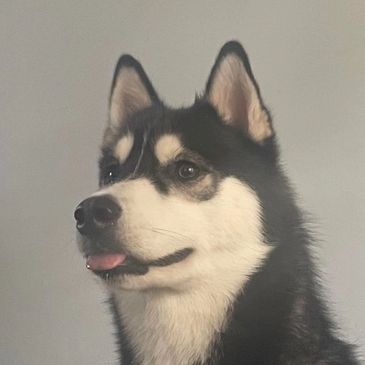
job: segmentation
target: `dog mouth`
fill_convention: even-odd
[[[173,253],[151,261],[143,261],[121,252],[115,252],[90,255],[86,256],[86,267],[101,278],[106,279],[110,279],[114,277],[128,274],[129,275],[145,275],[151,267],[163,267],[178,263],[186,259],[193,252],[193,248],[184,248]]]

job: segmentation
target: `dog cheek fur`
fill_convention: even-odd
[[[142,178],[117,184],[108,189],[108,193],[113,195],[118,199],[123,210],[123,214],[118,233],[131,250],[143,259],[152,260],[189,246],[199,252],[210,253],[214,251],[220,252],[241,250],[252,242],[262,244],[263,239],[260,204],[256,195],[253,190],[236,178],[230,177],[222,180],[215,195],[210,200],[186,199],[186,194],[175,189],[168,195],[164,196],[159,193],[148,179]]]

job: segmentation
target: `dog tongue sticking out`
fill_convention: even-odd
[[[126,254],[115,253],[111,253],[113,254],[92,255],[87,257],[86,267],[91,270],[95,271],[99,271],[110,270],[122,265],[126,258]]]

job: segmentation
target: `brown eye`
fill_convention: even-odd
[[[181,161],[177,163],[177,174],[179,178],[179,179],[184,181],[196,179],[199,175],[200,171],[199,167],[193,163],[188,161]]]

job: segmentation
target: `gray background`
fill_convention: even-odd
[[[365,304],[364,281],[365,193],[364,153],[365,1],[130,1],[10,1],[0,0],[0,151],[1,161],[0,198],[0,232],[1,242],[0,265],[0,363],[8,365],[115,364],[111,320],[105,305],[103,289],[87,271],[75,245],[72,212],[77,203],[96,189],[98,147],[107,114],[107,96],[115,63],[121,52],[129,52],[141,60],[160,94],[172,105],[189,104],[196,90],[201,90],[219,48],[225,41],[233,38],[241,40],[248,51],[265,99],[273,113],[283,152],[286,168],[300,195],[304,207],[314,214],[320,244],[317,251],[328,298],[345,335],[351,340],[364,346]]]

